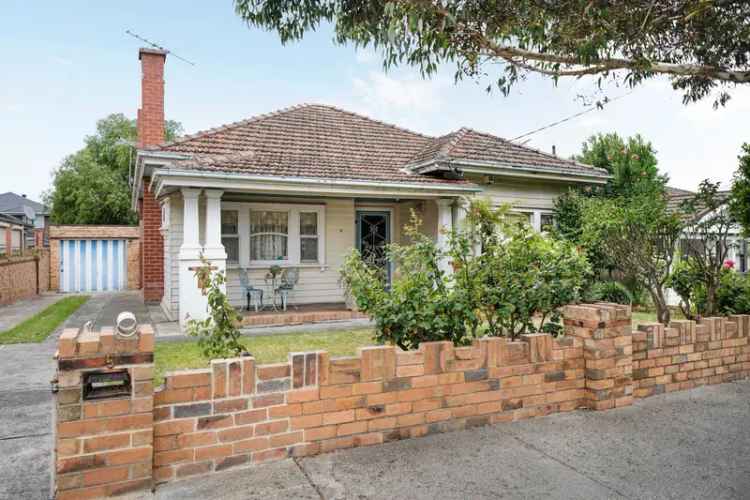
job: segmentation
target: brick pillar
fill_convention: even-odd
[[[564,308],[563,315],[566,334],[584,340],[585,384],[584,403],[589,409],[601,410],[631,405],[633,400],[631,316],[630,306],[606,303],[571,305]]]
[[[114,334],[111,328],[100,332],[80,332],[75,329],[65,329],[59,340],[57,358],[57,379],[53,489],[57,499],[86,498],[116,495],[132,491],[152,488],[153,429],[153,359],[154,337],[152,327],[143,325],[132,339],[124,339]],[[129,381],[115,393],[112,389],[103,393],[92,387],[94,380],[86,375],[107,373],[111,378],[125,372]]]

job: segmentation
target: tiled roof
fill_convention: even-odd
[[[502,138],[467,128],[462,128],[457,131],[435,139],[409,161],[410,166],[415,166],[433,161],[478,162],[505,167],[527,169],[558,173],[581,174],[591,176],[607,177],[607,172],[572,160],[568,160],[534,149],[516,144]]]
[[[667,186],[666,189],[668,210],[674,212],[678,211],[682,212],[682,206],[683,202],[692,199],[697,193],[677,188]],[[680,214],[680,217],[685,220],[692,219],[699,219],[707,213],[708,211],[703,203],[697,202],[695,206],[695,213],[691,215],[687,213]],[[719,191],[716,193],[718,198],[724,200],[728,199],[731,194],[731,191]]]
[[[11,192],[8,192],[0,194],[0,213],[11,214],[24,214],[24,210],[23,207],[30,207],[38,214],[47,214],[48,212],[47,208],[42,204],[31,200],[23,196]]]
[[[307,104],[285,109],[184,137],[153,149],[188,154],[191,158],[177,162],[182,168],[236,172],[273,176],[419,183],[470,184],[464,180],[447,180],[434,175],[421,175],[408,172],[405,167],[420,159],[440,154],[447,147],[451,157],[491,161],[506,166],[520,166],[542,170],[550,169],[573,173],[601,174],[599,170],[508,142],[500,138],[466,129],[437,138],[427,136],[330,106]]]

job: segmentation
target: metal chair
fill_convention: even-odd
[[[299,280],[299,269],[294,267],[291,268],[287,268],[282,271],[280,278],[281,284],[274,290],[274,294],[279,296],[281,299],[283,311],[287,311],[288,295],[294,288]]]
[[[252,302],[256,313],[263,307],[263,289],[254,287],[250,284],[249,275],[249,269],[242,268],[239,269],[240,283],[247,300],[246,310],[249,311]]]

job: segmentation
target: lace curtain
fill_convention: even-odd
[[[251,260],[284,260],[288,259],[288,230],[289,216],[288,212],[276,211],[251,211],[250,216],[250,256]]]

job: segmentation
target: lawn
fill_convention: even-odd
[[[326,350],[333,356],[342,356],[355,355],[359,347],[374,345],[372,329],[359,329],[339,331],[301,333],[291,334],[244,337],[240,340],[246,348],[255,358],[258,363],[263,364],[287,361],[289,352],[300,352]],[[178,342],[157,342],[155,349],[155,384],[161,384],[165,372],[180,369],[203,368],[208,366],[208,360],[201,355],[197,341],[182,341]]]
[[[62,299],[11,329],[0,333],[0,344],[29,343],[33,342],[36,343],[41,342],[45,339],[61,324],[82,305],[90,298],[87,296],[70,296]]]

